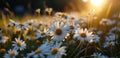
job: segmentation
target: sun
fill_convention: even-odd
[[[102,5],[103,1],[104,0],[90,0],[91,4],[95,6],[99,6]]]
[[[89,0],[82,0],[83,2],[87,2]]]

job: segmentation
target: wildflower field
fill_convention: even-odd
[[[110,8],[109,6],[105,14],[106,16],[103,15],[99,12],[97,14],[98,9],[96,7],[95,11],[93,8],[90,12],[84,11],[88,14],[82,15],[84,13],[80,12],[74,11],[62,12],[54,11],[54,9],[50,8],[46,8],[43,13],[45,14],[41,15],[41,9],[39,8],[34,11],[35,13],[36,14],[28,15],[28,14],[23,17],[15,16],[14,17],[14,13],[10,12],[10,10],[6,8],[4,9],[10,14],[7,16],[1,12],[0,13],[0,58],[120,58],[120,13],[111,14],[111,17],[108,16],[110,13]],[[89,0],[92,3],[96,5],[100,2],[96,3],[97,0]],[[87,0],[82,0],[83,2],[87,4],[86,1],[89,1]],[[97,15],[100,13],[101,15]],[[111,3],[110,6],[112,5]],[[1,11],[1,7],[0,9]]]
[[[32,19],[32,18],[27,20],[21,21],[14,20],[14,18],[12,19],[5,20],[1,20],[1,25],[2,25],[0,29],[0,57],[5,58],[88,58],[97,58],[119,58],[120,52],[120,35],[120,21],[118,18],[114,19],[104,18],[98,19],[97,17],[89,15],[90,16],[84,17],[80,17],[73,13],[69,14],[60,12],[56,12],[53,16],[40,16],[40,18]]]

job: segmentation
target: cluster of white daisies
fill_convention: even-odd
[[[37,58],[62,58],[63,55],[64,57],[68,55],[67,52],[68,50],[67,49],[66,42],[69,42],[68,45],[71,44],[75,45],[75,42],[78,41],[83,42],[81,43],[92,44],[99,44],[100,42],[100,45],[103,49],[116,46],[114,45],[119,43],[115,40],[118,40],[119,36],[118,37],[120,30],[120,22],[118,22],[114,20],[106,19],[102,19],[99,24],[102,27],[98,28],[95,26],[89,27],[89,20],[86,18],[80,18],[76,16],[59,12],[55,14],[49,23],[44,23],[34,19],[26,22],[21,23],[13,21],[14,20],[10,19],[10,23],[9,23],[5,26],[5,30],[1,29],[0,30],[0,53],[3,53],[3,56],[1,57],[8,58],[16,58],[20,56],[24,58],[32,58],[30,57]],[[92,56],[100,58],[109,58],[110,56],[105,55],[101,55],[104,53],[100,52],[94,52],[89,56]],[[8,46],[7,48],[5,45],[10,45],[8,44],[11,43],[11,48],[7,50]],[[31,49],[30,51],[23,51],[28,49],[32,47],[34,50]],[[36,46],[33,44],[37,42],[38,43]],[[25,54],[20,54],[22,52]],[[29,44],[28,41],[31,41]],[[81,57],[83,56],[79,56],[77,57]],[[72,46],[71,48],[73,48]],[[74,48],[76,48],[75,46]],[[114,55],[113,57],[115,57]]]

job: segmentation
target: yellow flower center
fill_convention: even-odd
[[[11,25],[7,25],[7,27],[11,27]]]
[[[87,37],[86,33],[81,33],[80,36],[84,38]]]
[[[112,43],[110,42],[109,41],[108,46],[112,46]]]
[[[103,21],[104,24],[108,23],[106,22],[108,21]]]
[[[58,50],[57,48],[54,49],[50,52],[54,55],[57,54]]]
[[[76,18],[73,17],[70,19],[74,20]]]
[[[0,53],[3,53],[7,50],[4,49],[0,49]]]
[[[35,50],[35,54],[38,54],[42,52],[42,50]]]
[[[23,45],[21,44],[23,43],[19,42],[16,44],[20,47]]]
[[[31,24],[33,23],[29,23],[29,26],[33,25]]]
[[[58,27],[55,31],[55,34],[60,35],[62,34],[62,30],[59,28]]]
[[[74,29],[74,26],[72,25],[68,27],[70,27],[70,29]]]
[[[42,32],[41,35],[45,35],[45,32]]]
[[[15,52],[11,52],[10,55],[10,57],[13,57],[15,54]]]
[[[96,34],[96,32],[92,32],[92,34]]]
[[[25,25],[24,24],[20,24],[21,27]]]

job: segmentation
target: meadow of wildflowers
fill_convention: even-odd
[[[110,19],[108,18],[103,18],[99,19],[95,17],[90,15],[87,17],[80,17],[76,15],[73,13],[69,14],[60,12],[56,12],[53,16],[50,15],[52,11],[52,8],[49,8],[45,10],[51,18],[50,19],[48,22],[43,22],[37,19],[32,19],[32,18],[28,20],[23,22],[15,21],[13,17],[13,19],[8,19],[9,21],[8,23],[4,24],[4,26],[0,28],[0,58],[119,58],[120,56],[120,20],[117,18]],[[38,14],[40,13],[40,9],[37,9],[36,12]],[[48,21],[46,20],[48,19],[44,18],[45,21]],[[47,17],[46,15],[45,17]],[[90,17],[92,18],[89,18]]]

